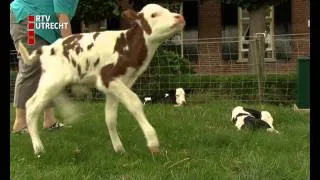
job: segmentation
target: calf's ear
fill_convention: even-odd
[[[122,15],[122,18],[128,21],[134,21],[138,19],[138,15],[137,12],[131,9],[126,9],[128,10],[123,11],[121,17]]]
[[[151,34],[152,32],[152,30],[149,24],[146,20],[143,15],[143,13],[138,13],[135,11],[131,9],[126,9],[128,10],[123,11],[122,16],[122,18],[130,24],[130,27],[138,23],[136,22],[140,22],[141,24],[142,29],[148,34]]]

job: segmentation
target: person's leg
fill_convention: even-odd
[[[26,123],[26,111],[24,109],[16,108],[15,112],[16,115],[14,123],[12,130],[13,132],[17,132],[22,130],[27,126]]]
[[[41,71],[40,62],[37,62],[31,65],[24,64],[18,52],[19,66],[19,71],[16,78],[14,97],[14,105],[16,109],[16,115],[15,122],[13,126],[13,132],[19,131],[26,128],[26,116],[25,105],[27,100],[33,95],[36,90],[38,86],[39,80],[41,76]],[[13,40],[16,48],[17,48],[17,44],[20,40],[27,46],[29,53],[41,46],[49,43],[38,36],[34,37],[36,42],[34,46],[27,45],[27,22],[25,21],[16,24],[14,15],[10,14],[10,33]],[[54,116],[54,111],[53,107],[51,103],[45,111],[44,116],[44,125],[43,123],[44,128],[50,127],[57,122]]]
[[[24,78],[27,70],[24,70],[24,64],[21,62],[20,57],[18,52],[18,60],[19,58],[18,66],[19,66],[17,75],[16,77],[14,95],[14,105],[16,109],[15,118],[14,124],[12,130],[13,132],[22,130],[22,129],[26,128],[26,114],[25,107],[23,104],[24,100],[22,94],[21,89],[25,88],[24,86],[28,86],[26,87],[27,89],[28,87],[34,85],[29,83],[33,81],[26,82],[24,79],[31,79],[29,78]],[[18,41],[24,39],[22,38],[26,38],[27,30],[26,31],[27,22],[23,22],[20,24],[16,23],[14,15],[10,12],[10,32],[13,42],[14,40],[15,47],[17,47],[16,45]],[[36,68],[32,68],[34,69],[35,72]],[[36,74],[34,73],[29,73],[32,74]]]
[[[55,112],[54,114],[55,109],[52,107],[48,107],[50,108],[46,108],[44,111],[44,121],[43,126],[44,128],[48,128],[52,127],[56,122],[57,124],[57,121],[55,117]]]

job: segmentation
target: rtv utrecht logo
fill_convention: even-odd
[[[50,16],[48,15],[37,15],[33,16],[28,16],[28,44],[30,45],[34,45],[35,43],[35,29],[46,29],[44,30],[56,29],[60,30],[61,29],[66,29],[68,23],[52,22],[50,22]]]

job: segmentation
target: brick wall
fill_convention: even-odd
[[[205,38],[220,38],[222,34],[221,25],[221,4],[217,1],[204,1],[199,4],[198,24],[199,26],[198,32],[198,36],[200,39]],[[220,44],[206,44],[202,45],[199,45],[199,52],[198,65],[195,71],[200,73],[205,72],[211,72],[214,64],[220,63],[221,59],[220,48],[221,50]],[[206,54],[210,54],[210,56],[206,56]]]
[[[292,4],[291,2],[292,8],[292,30],[293,34],[302,33],[309,33],[308,23],[308,19],[310,19],[309,7],[309,0],[292,0]]]
[[[310,10],[309,6],[310,6],[309,0],[292,0],[292,16],[291,14],[292,22],[292,33],[294,34],[307,33],[311,32],[309,30],[308,23],[308,19],[310,19]],[[310,53],[310,47],[309,43],[301,43],[297,45],[293,45],[293,48],[292,48],[294,52],[300,52],[295,55],[294,55],[293,59],[296,60],[298,56],[308,56]]]

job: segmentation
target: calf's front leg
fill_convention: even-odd
[[[147,146],[148,146],[151,152],[158,152],[159,150],[159,143],[156,131],[148,121],[143,111],[143,105],[138,96],[123,83],[122,81],[118,80],[114,80],[109,83],[108,92],[112,93],[119,101],[125,105],[125,106],[138,122],[140,126],[141,127],[147,142]]]
[[[116,126],[117,126],[117,120],[118,106],[119,102],[112,94],[108,93],[106,95],[105,115],[105,119],[108,129],[111,141],[115,152],[119,152],[124,153],[125,151],[125,150],[119,137]]]

